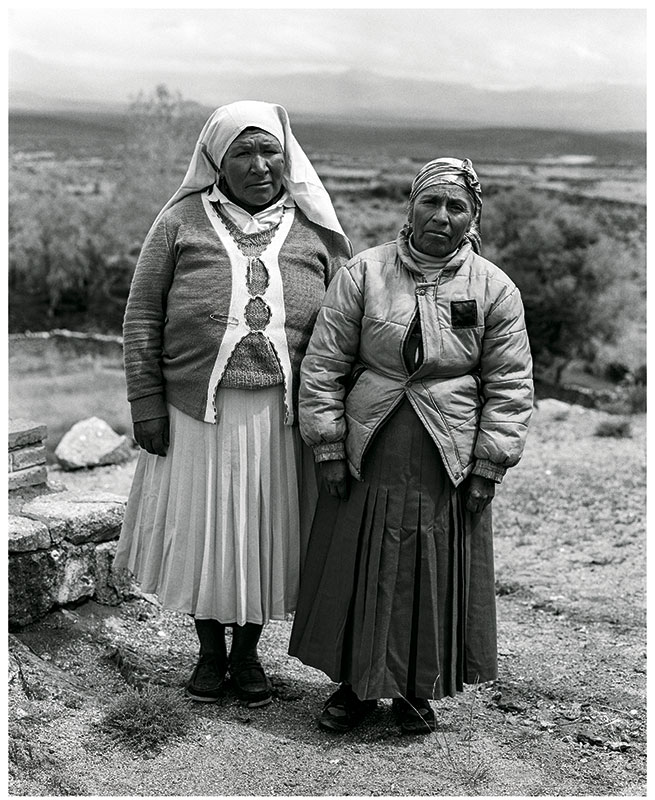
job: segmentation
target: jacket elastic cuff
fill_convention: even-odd
[[[507,470],[507,468],[486,459],[478,459],[473,467],[472,474],[490,479],[500,484]]]
[[[346,457],[344,442],[336,442],[332,443],[321,443],[313,446],[313,450],[315,462],[318,462],[332,460],[344,460]]]
[[[132,422],[139,422],[168,416],[168,411],[163,394],[155,394],[139,398],[130,402]]]

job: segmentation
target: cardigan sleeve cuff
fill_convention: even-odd
[[[139,422],[168,416],[168,411],[163,394],[158,393],[136,399],[130,402],[132,422]]]
[[[313,446],[313,450],[315,462],[318,462],[332,460],[346,460],[345,444],[342,440],[341,442],[327,443],[321,443]]]
[[[478,459],[473,467],[472,474],[490,479],[500,484],[508,468],[485,459]]]

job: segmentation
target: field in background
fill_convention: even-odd
[[[117,433],[131,435],[132,426],[122,362],[122,349],[117,343],[94,347],[92,342],[70,342],[64,345],[51,340],[37,338],[18,342],[10,340],[8,367],[8,418],[26,418],[48,426],[46,445],[48,464],[54,463],[54,451],[62,436],[78,421],[94,416],[104,419]]]
[[[98,346],[92,340],[66,341],[56,336],[51,339],[37,337],[31,338],[11,337],[9,345],[8,376],[8,418],[27,418],[47,426],[48,436],[46,442],[47,460],[50,465],[56,464],[54,452],[62,437],[76,422],[94,416],[99,417],[108,423],[117,433],[131,436],[132,426],[122,361],[122,351],[117,341]],[[610,391],[615,387],[610,381],[586,374],[580,362],[573,362],[565,373],[563,382],[598,391]]]
[[[406,158],[421,160],[435,155],[465,150],[470,158],[499,162],[530,161],[552,158],[585,157],[606,165],[646,165],[646,133],[596,133],[541,129],[507,128],[455,128],[451,127],[387,124],[372,120],[370,124],[356,123],[332,118],[320,120],[291,115],[294,133],[308,154],[315,156],[328,153],[355,161],[385,155],[395,160]],[[41,114],[26,112],[9,112],[9,152],[52,152],[60,159],[87,155],[107,157],[118,154],[124,143],[127,129],[127,116],[118,114]],[[195,111],[198,132],[211,110]],[[189,152],[193,149],[194,142],[189,142]]]
[[[470,156],[480,175],[488,202],[483,227],[495,198],[506,188],[524,187],[574,202],[583,220],[588,210],[604,209],[604,229],[613,234],[645,236],[646,170],[645,134],[594,134],[544,130],[500,129],[462,129],[380,124],[363,125],[334,120],[312,120],[294,117],[294,130],[333,197],[337,212],[357,251],[393,238],[403,223],[409,186],[418,166],[435,155],[454,154]],[[93,355],[67,358],[49,356],[25,360],[23,355],[9,355],[9,416],[31,416],[49,425],[49,456],[61,437],[75,421],[91,415],[101,416],[119,432],[129,432],[131,427],[120,358],[109,364]],[[40,167],[62,166],[71,177],[65,188],[75,195],[107,193],[122,170],[129,118],[119,115],[47,115],[9,113],[9,163],[20,172],[40,175]],[[41,307],[19,294],[10,296],[10,331],[41,331],[50,327]],[[646,344],[639,308],[634,319],[626,321],[619,344],[605,360],[641,363],[641,353]],[[111,327],[102,327],[101,316],[88,313],[62,315],[55,326],[79,330],[107,330],[119,334],[122,311],[117,305]],[[585,373],[574,365],[567,378],[577,377],[582,384],[598,388],[599,378]],[[207,114],[196,109],[199,129]],[[181,179],[187,162],[178,164]],[[144,235],[151,221],[144,218]],[[190,140],[186,160],[195,144]]]
[[[646,202],[646,136],[642,133],[599,134],[553,130],[509,128],[465,129],[419,125],[355,124],[332,119],[316,121],[300,117],[293,120],[294,133],[314,163],[320,176],[332,190],[344,191],[375,187],[387,180],[411,179],[418,165],[438,156],[449,155],[471,158],[486,184],[505,185],[525,184],[555,191],[572,192],[577,195],[641,203]],[[128,117],[115,114],[43,115],[16,112],[9,115],[9,157],[27,164],[36,161],[77,162],[82,168],[112,171],[119,169],[127,134]],[[198,132],[205,118],[198,111]],[[189,141],[188,152],[189,159],[195,142]]]

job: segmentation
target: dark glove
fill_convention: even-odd
[[[346,461],[342,459],[337,460],[329,460],[319,462],[319,467],[321,478],[325,484],[330,495],[344,500],[348,498],[349,492],[349,473]]]
[[[477,475],[472,475],[465,490],[465,500],[466,508],[469,512],[476,513],[481,513],[494,497],[495,491],[495,482],[491,479]]]
[[[134,438],[141,448],[154,455],[165,456],[169,445],[169,418],[166,416],[138,422],[135,422],[133,426]]]

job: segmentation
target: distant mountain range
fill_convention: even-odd
[[[292,113],[346,118],[353,122],[361,121],[417,123],[435,122],[443,126],[553,128],[596,132],[646,131],[646,86],[597,85],[557,91],[537,88],[517,91],[481,89],[472,86],[428,80],[388,77],[368,71],[346,71],[335,73],[297,73],[284,75],[231,73],[218,75],[203,73],[135,73],[127,67],[113,74],[91,69],[79,70],[52,64],[18,53],[10,53],[8,103],[10,111],[121,111],[140,90],[148,93],[161,83],[188,99],[213,107],[240,99],[258,99],[281,103]]]

